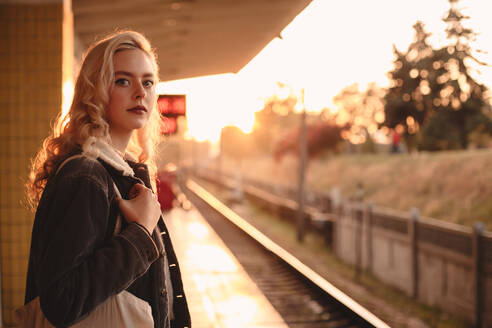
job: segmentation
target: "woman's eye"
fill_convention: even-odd
[[[123,79],[124,78],[120,79],[117,79],[115,82],[115,84],[122,86],[127,86],[129,85],[129,81],[127,79]]]
[[[151,80],[147,80],[143,82],[144,87],[152,87],[154,84],[155,83]]]

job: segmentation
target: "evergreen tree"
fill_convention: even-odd
[[[428,63],[423,59],[427,59],[433,51],[427,40],[430,34],[425,31],[424,24],[419,21],[413,27],[415,31],[414,42],[410,44],[406,52],[400,52],[394,45],[393,50],[395,56],[394,65],[394,70],[388,74],[391,80],[391,84],[385,97],[385,120],[382,124],[390,128],[396,128],[397,125],[401,125],[404,129],[403,136],[409,148],[413,148],[414,144],[414,136],[419,126],[424,125],[433,114],[434,109],[428,98],[429,90],[425,88],[421,90],[420,85],[424,79],[428,78],[429,72],[424,66]]]
[[[409,47],[405,54],[394,48],[395,58],[393,71],[389,73],[392,83],[385,97],[385,120],[382,124],[394,129],[398,124],[404,127],[404,137],[409,148],[417,147],[422,150],[466,149],[468,145],[470,135],[477,130],[492,134],[491,108],[485,99],[486,87],[476,82],[470,74],[469,60],[481,65],[485,64],[475,58],[469,43],[475,39],[475,33],[470,29],[463,27],[462,20],[469,18],[463,15],[457,7],[458,0],[449,0],[450,8],[442,20],[448,24],[446,31],[450,44],[439,49],[432,49],[427,40],[430,34],[426,32],[422,23],[418,22],[414,25],[415,33],[415,40]]]

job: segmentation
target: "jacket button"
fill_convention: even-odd
[[[164,287],[161,291],[161,296],[164,297],[167,295],[167,292],[165,288]]]
[[[164,257],[166,254],[165,250],[164,249],[160,251],[160,257]]]

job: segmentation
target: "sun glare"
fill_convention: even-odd
[[[445,25],[440,19],[449,7],[447,0],[436,1],[416,0],[411,2],[386,0],[375,2],[356,0],[341,2],[315,0],[280,33],[281,38],[275,38],[237,74],[224,74],[162,83],[157,90],[161,93],[187,93],[188,112],[187,117],[190,136],[198,140],[208,140],[215,142],[219,139],[221,127],[234,124],[245,132],[251,132],[254,122],[254,113],[262,108],[265,99],[275,94],[279,97],[285,97],[276,86],[277,81],[286,84],[296,93],[305,88],[304,104],[308,111],[318,111],[325,109],[336,111],[332,99],[344,88],[356,82],[363,91],[371,81],[382,87],[388,87],[387,72],[392,69],[393,45],[404,51],[413,40],[414,34],[412,27],[418,19],[424,23],[428,32],[432,33],[430,40],[433,46],[439,46],[446,42]],[[492,32],[489,25],[485,2],[474,2],[463,0],[459,3],[466,9],[471,18],[466,24],[479,33],[476,48],[486,51],[479,59],[491,64],[492,54],[488,49],[492,43]],[[492,82],[492,68],[481,67],[482,74],[476,78],[490,88]]]
[[[222,127],[229,125],[235,125],[247,133],[251,133],[254,122],[254,112],[262,108],[263,103],[259,97],[254,93],[250,92],[249,84],[250,82],[237,76],[237,74],[223,74],[217,75],[169,82],[159,83],[157,91],[161,94],[185,93],[187,97],[187,112],[188,126],[191,136],[199,141],[209,140],[216,143],[219,140]]]

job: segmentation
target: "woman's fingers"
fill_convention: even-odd
[[[160,215],[160,206],[154,193],[148,188],[140,184],[136,184],[131,189],[129,194],[130,198],[129,200],[119,200],[119,207],[128,222],[136,222],[146,227],[151,232],[154,228]]]
[[[133,198],[137,197],[141,190],[148,189],[143,185],[139,183],[137,183],[133,185],[129,192],[129,199],[133,199]]]

